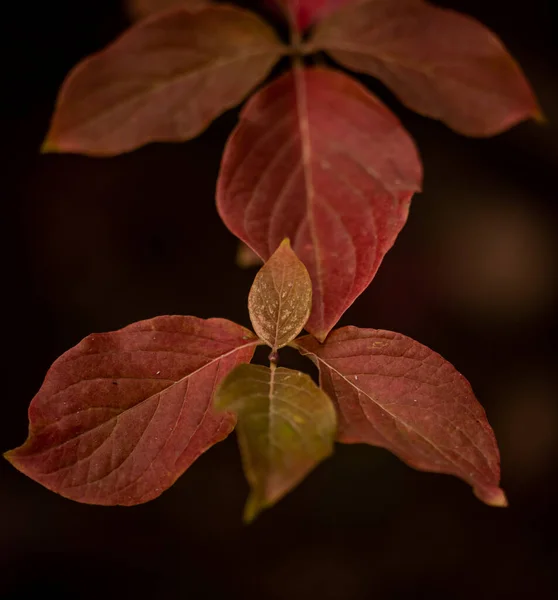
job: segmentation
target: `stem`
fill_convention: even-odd
[[[316,51],[310,42],[299,42],[297,46],[291,41],[285,48],[282,55],[293,56],[304,56],[315,53]]]
[[[298,28],[291,10],[286,9],[289,28],[290,41],[287,52],[285,54],[293,56],[293,62],[296,57],[300,57],[317,52],[311,41],[303,41],[302,35]]]
[[[270,367],[273,371],[277,365],[279,359],[279,355],[277,349],[273,349],[271,353],[269,354],[268,359],[270,362]]]
[[[299,48],[302,43],[302,38],[300,32],[297,28],[293,20],[292,16],[289,17],[290,37],[290,43],[293,48]]]
[[[300,55],[304,53],[301,32],[299,31],[295,21],[295,18],[291,10],[288,10],[288,17],[290,36],[290,46],[293,63],[296,62]]]

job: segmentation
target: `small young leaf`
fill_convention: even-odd
[[[312,358],[319,368],[322,387],[336,403],[339,416],[339,441],[347,443],[366,443],[387,448],[412,467],[422,470],[456,475],[471,484],[478,498],[491,506],[506,506],[506,497],[499,487],[500,467],[498,446],[484,410],[475,397],[468,382],[452,365],[430,349],[403,335],[386,331],[345,327],[333,332],[323,346],[310,336],[298,339],[295,343],[302,353]]]
[[[211,0],[126,0],[127,9],[129,14],[132,19],[136,20],[144,18],[156,13],[161,12],[175,6],[179,5],[193,12],[207,7],[212,4]]]
[[[534,94],[519,67],[496,36],[475,19],[447,9],[436,7],[422,0],[369,0],[348,6],[318,24],[311,42],[313,48],[328,51],[332,57],[348,68],[378,77],[393,91],[406,106],[424,115],[441,120],[458,132],[472,136],[488,136],[501,132],[525,119],[541,117]]]
[[[257,335],[275,351],[288,344],[300,333],[307,321],[310,314],[312,301],[312,284],[308,272],[291,248],[289,241],[286,238],[256,276],[249,295],[248,304],[251,322]]]
[[[107,505],[133,505],[151,500],[170,487],[200,454],[227,436],[234,428],[235,420],[232,414],[217,414],[212,407],[213,392],[220,380],[237,365],[251,360],[257,341],[251,332],[227,320],[176,316],[163,316],[133,324],[115,332],[91,335],[63,355],[52,365],[41,388],[29,407],[30,434],[24,445],[4,455],[18,469],[51,490],[76,501]]]
[[[313,285],[313,307],[306,329],[322,341],[345,311],[372,280],[385,254],[393,244],[407,217],[411,196],[420,188],[422,175],[420,162],[412,140],[394,115],[355,80],[337,71],[323,68],[302,69],[295,68],[254,95],[242,111],[239,124],[227,142],[217,186],[217,204],[221,217],[229,229],[264,259],[268,259],[285,237],[290,239],[294,250],[309,271]]]
[[[254,13],[234,7],[221,5],[194,12],[180,6],[139,22],[109,47],[79,64],[63,84],[49,132],[42,150],[110,156],[129,151],[153,141],[183,141],[197,136],[221,113],[237,104],[266,76],[279,57],[283,48],[273,30]]]
[[[237,367],[225,379],[215,394],[215,405],[217,409],[232,411],[238,415],[237,434],[245,472],[251,488],[251,493],[245,508],[244,519],[249,522],[254,519],[260,511],[272,505],[293,488],[322,460],[332,453],[336,426],[336,414],[331,401],[325,393],[317,387],[309,376],[303,373],[283,368],[270,369],[263,366],[243,364]]]

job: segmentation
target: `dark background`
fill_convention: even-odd
[[[391,329],[408,335],[439,351],[469,378],[494,427],[502,452],[503,485],[511,502],[508,509],[490,509],[476,500],[468,487],[455,478],[415,472],[383,450],[365,446],[339,446],[335,456],[318,467],[293,493],[247,528],[240,521],[247,490],[233,436],[201,457],[172,488],[155,501],[133,508],[84,506],[54,495],[0,460],[0,598],[5,599],[48,597],[59,599],[138,598],[241,598],[353,600],[411,598],[552,598],[558,591],[558,406],[557,343],[558,255],[556,181],[558,169],[558,128],[557,29],[549,0],[516,3],[505,0],[446,0],[438,2],[474,15],[498,33],[528,74],[550,123],[544,126],[528,122],[490,140],[470,140],[402,108],[378,82],[364,80],[396,111],[419,145],[426,169],[424,192],[415,198],[408,223],[371,286],[341,320],[345,324]],[[186,144],[153,145],[113,160],[38,154],[59,86],[68,70],[84,56],[102,47],[127,27],[126,13],[118,1],[53,0],[48,2],[5,2],[3,19],[2,132],[2,257],[3,343],[0,451],[22,444],[27,434],[27,408],[53,359],[91,332],[108,331],[161,313],[224,317],[249,325],[245,299],[255,272],[235,265],[237,242],[217,217],[213,196],[221,150],[238,114],[234,110],[219,118],[200,138]],[[287,364],[308,366],[289,355]]]

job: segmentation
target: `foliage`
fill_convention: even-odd
[[[113,44],[79,64],[64,81],[43,150],[111,157],[155,141],[184,141],[199,135],[217,116],[244,100],[264,81],[281,57],[291,57],[289,69],[251,95],[226,145],[217,184],[217,208],[226,226],[266,263],[255,278],[247,303],[256,335],[227,320],[163,315],[110,333],[89,336],[54,362],[29,409],[30,433],[25,444],[5,455],[17,468],[53,491],[80,502],[131,505],[151,500],[171,485],[202,452],[228,435],[236,425],[243,465],[252,490],[244,516],[249,521],[284,495],[333,450],[333,441],[386,447],[414,468],[456,475],[469,483],[482,502],[503,507],[507,501],[499,485],[499,454],[494,435],[467,381],[441,356],[399,333],[347,327],[332,331],[341,316],[368,285],[406,222],[412,195],[421,189],[422,167],[413,140],[393,114],[368,89],[338,69],[305,65],[305,58],[322,51],[345,67],[380,78],[408,108],[442,121],[457,132],[472,136],[490,136],[528,118],[541,119],[537,102],[520,69],[494,34],[470,17],[417,0],[274,0],[289,22],[291,37],[288,45],[254,12],[205,0],[129,0],[131,11],[139,20]],[[321,374],[319,387],[305,374],[277,367],[279,349],[288,344],[315,362]],[[248,364],[257,344],[270,345],[270,368]],[[296,338],[304,327],[311,334]]]

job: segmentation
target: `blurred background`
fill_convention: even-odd
[[[425,191],[413,200],[409,221],[369,289],[358,299],[340,323],[401,331],[440,352],[469,379],[495,430],[502,453],[503,486],[511,502],[508,509],[491,509],[477,501],[466,484],[452,477],[415,472],[384,450],[363,446],[338,446],[336,456],[319,466],[293,493],[247,528],[240,521],[247,492],[234,435],[205,454],[160,499],[132,508],[86,506],[56,496],[0,460],[0,599],[47,597],[59,599],[138,598],[228,598],[353,600],[415,598],[554,598],[558,592],[558,319],[558,209],[555,177],[558,171],[558,27],[551,0],[512,3],[507,0],[441,0],[436,3],[470,13],[497,32],[528,74],[549,122],[543,126],[528,122],[490,140],[466,139],[401,107],[380,83],[361,77],[399,116],[418,143],[425,166]],[[27,407],[53,360],[89,333],[114,330],[137,320],[163,314],[222,316],[249,326],[246,299],[256,269],[240,269],[235,262],[238,243],[219,220],[214,205],[214,189],[222,148],[237,119],[237,110],[226,113],[195,141],[173,145],[155,144],[119,158],[103,159],[38,154],[60,84],[72,65],[118,36],[130,23],[124,2],[117,0],[53,0],[39,3],[9,2],[10,17],[3,16],[2,166],[4,189],[2,231],[3,257],[4,353],[0,451],[20,445],[27,435]],[[311,365],[286,351],[284,364],[307,369]]]

